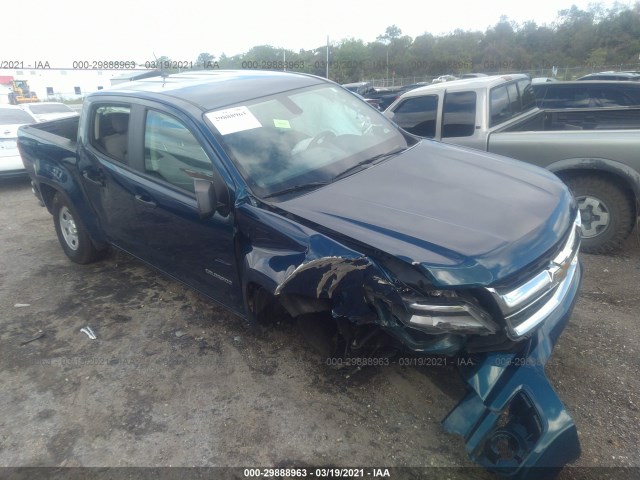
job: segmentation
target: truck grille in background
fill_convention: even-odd
[[[525,336],[542,323],[558,306],[563,300],[575,274],[578,261],[578,253],[580,242],[580,214],[578,213],[574,222],[574,227],[560,252],[554,257],[544,269],[535,274],[523,283],[511,288],[487,288],[505,318],[508,336],[512,339],[516,340]]]

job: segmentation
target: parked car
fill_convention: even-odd
[[[20,126],[28,124],[35,123],[36,119],[32,117],[29,113],[24,111],[19,106],[4,105],[0,105],[0,177],[9,177],[27,175],[17,147],[17,131]]]
[[[481,73],[465,73],[460,76],[460,79],[479,78],[488,76],[487,74]]]
[[[366,98],[359,94],[355,92],[352,92],[356,97],[371,105],[378,110],[381,110],[380,105],[380,100],[376,99]]]
[[[640,73],[636,72],[619,72],[609,71],[607,72],[594,73],[583,76],[577,79],[578,81],[591,80],[624,81],[640,81]]]
[[[531,81],[532,85],[534,85],[544,83],[558,82],[559,81],[555,78],[551,77],[533,77]]]
[[[131,83],[87,96],[81,116],[19,128],[19,147],[37,194],[51,213],[62,249],[72,261],[82,264],[96,260],[109,245],[122,249],[210,297],[250,322],[286,315],[296,318],[304,334],[325,352],[361,358],[392,350],[453,357],[474,354],[458,364],[469,388],[465,397],[443,422],[446,430],[463,435],[474,460],[511,478],[540,478],[539,466],[556,471],[580,454],[576,427],[545,376],[543,368],[576,303],[582,273],[578,259],[580,218],[578,208],[568,189],[550,172],[521,162],[440,143],[424,141],[406,133],[350,93],[322,77],[284,72],[189,72]]]
[[[399,97],[402,87],[374,88],[370,82],[356,82],[341,85],[345,88],[359,95],[376,108],[380,110],[384,110]]]
[[[410,133],[444,142],[470,147],[515,158],[547,168],[563,179],[579,201],[582,217],[583,250],[593,253],[606,253],[618,249],[634,228],[638,214],[637,206],[640,196],[640,108],[616,107],[609,108],[540,110],[536,106],[536,100],[527,75],[517,74],[456,81],[416,89],[403,94],[384,114]]]
[[[351,83],[343,84],[342,86],[347,89],[364,97],[368,93],[374,90],[370,82],[355,82]]]
[[[460,79],[458,77],[451,75],[442,75],[432,80],[432,83],[442,83],[456,80]]]
[[[39,102],[35,103],[22,104],[20,107],[31,114],[39,122],[44,122],[69,117],[78,116],[79,114],[64,103],[54,102]]]
[[[560,82],[533,84],[533,88],[536,98],[536,102],[539,107],[552,109],[563,108],[583,108],[629,106],[635,107],[640,106],[640,82],[610,81],[574,81],[572,82]]]

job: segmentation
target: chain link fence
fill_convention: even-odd
[[[488,75],[501,75],[513,73],[523,73],[528,74],[531,78],[542,77],[556,78],[557,80],[566,81],[574,80],[582,76],[592,73],[610,71],[631,71],[640,72],[640,62],[635,64],[594,65],[570,67],[547,67],[538,69],[490,71],[482,72]],[[425,76],[380,78],[364,79],[376,88],[385,88],[400,87],[423,82],[430,85],[438,76],[425,75]],[[454,74],[453,76],[459,76],[463,73]]]

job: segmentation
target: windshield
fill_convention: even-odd
[[[206,118],[219,134],[224,148],[235,163],[251,189],[259,196],[267,196],[306,185],[327,183],[359,164],[375,158],[407,148],[407,140],[389,121],[365,102],[339,87],[331,85],[323,85],[286,92],[253,100],[231,107],[207,113]]]

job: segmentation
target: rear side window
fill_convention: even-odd
[[[194,192],[193,177],[212,176],[212,163],[193,134],[178,120],[168,115],[154,111],[148,111],[145,124],[145,149],[144,168],[146,173],[182,189]]]
[[[490,126],[495,126],[523,112],[535,107],[536,103],[535,97],[533,90],[529,81],[525,79],[516,82],[497,87],[491,90],[490,97],[490,117],[491,119]]]
[[[419,136],[431,138],[435,137],[438,100],[438,95],[426,95],[424,96],[409,98],[399,104],[395,110],[393,119],[398,126],[411,133]]]
[[[526,111],[536,106],[536,97],[532,86],[529,80],[524,79],[517,82],[519,94],[521,98],[521,107],[522,111]]]
[[[103,104],[98,106],[93,110],[92,121],[92,133],[90,142],[92,146],[102,153],[114,160],[124,163],[128,163],[128,138],[130,111],[130,106],[121,104]]]
[[[473,135],[475,130],[476,108],[476,93],[471,91],[463,92],[446,93],[443,108],[442,133],[442,137],[463,137]]]
[[[509,97],[510,109],[512,113],[520,112],[522,110],[522,106],[520,101],[520,97],[518,91],[518,89],[515,83],[507,85],[507,92]]]
[[[509,100],[506,86],[501,86],[491,90],[490,99],[490,104],[491,126],[496,125],[505,121],[511,117]]]

